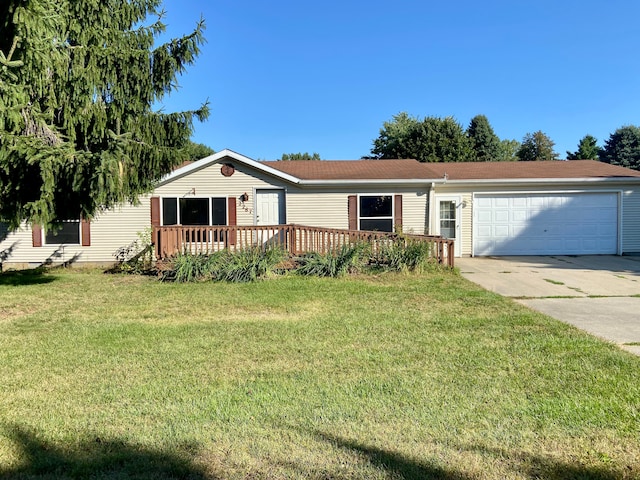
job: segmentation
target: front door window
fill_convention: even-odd
[[[440,235],[445,238],[450,239],[456,239],[456,206],[454,201],[440,201]]]

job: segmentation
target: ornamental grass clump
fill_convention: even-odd
[[[251,248],[232,252],[224,250],[209,254],[197,254],[185,253],[178,255],[172,259],[169,265],[162,273],[161,280],[181,283],[188,282],[208,281],[249,282],[263,278],[274,272],[276,268],[286,258],[287,254],[282,248],[271,248],[264,250],[260,248]]]
[[[378,265],[393,271],[398,271],[402,272],[420,270],[435,263],[431,253],[432,246],[428,243],[407,241],[401,237],[392,242],[384,245],[381,249],[381,253],[377,261]]]
[[[342,245],[340,249],[335,253],[320,254],[315,252],[308,253],[299,259],[299,266],[296,271],[300,274],[306,276],[333,277],[340,277],[350,273],[356,273],[362,270],[367,262],[369,247],[363,243],[352,245]]]
[[[166,268],[161,273],[160,277],[162,281],[170,281],[178,283],[182,283],[203,281],[211,279],[211,273],[217,260],[216,255],[195,254],[187,253],[183,253],[174,257]]]
[[[228,254],[224,262],[217,263],[217,267],[213,275],[214,279],[236,283],[249,282],[264,278],[274,273],[278,265],[286,259],[287,255],[286,251],[281,248],[269,248],[265,250],[257,247],[240,250],[240,251]]]

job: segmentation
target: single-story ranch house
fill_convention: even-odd
[[[56,233],[26,226],[13,233],[0,226],[0,261],[5,268],[63,262],[114,263],[117,250],[130,244],[152,225],[278,225],[287,223],[339,229],[391,231],[400,227],[406,233],[437,235],[455,239],[455,256],[519,255],[640,254],[640,172],[595,161],[494,162],[482,163],[420,163],[414,160],[299,161],[257,161],[229,150],[225,150],[177,169],[161,181],[152,193],[141,198],[139,205],[127,205],[99,213],[92,221],[70,220]]]

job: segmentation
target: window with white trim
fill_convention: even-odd
[[[81,223],[80,218],[76,220],[65,220],[51,228],[47,229],[45,233],[45,244],[50,245],[57,245],[61,244],[74,245],[79,245],[81,242]]]
[[[358,222],[360,230],[367,230],[393,232],[394,228],[393,207],[393,196],[389,195],[367,196],[363,195],[359,197]]]

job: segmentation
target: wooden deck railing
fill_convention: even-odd
[[[432,236],[405,234],[400,235],[386,232],[334,229],[289,224],[287,225],[259,226],[168,226],[154,227],[152,232],[156,258],[162,260],[180,253],[204,254],[211,253],[224,249],[237,250],[253,247],[267,248],[271,246],[279,246],[294,256],[309,252],[327,253],[336,252],[344,245],[350,245],[360,242],[371,243],[374,255],[386,244],[402,238],[408,243],[415,242],[423,242],[431,244],[431,255],[438,263],[454,267],[454,245],[453,240]]]

